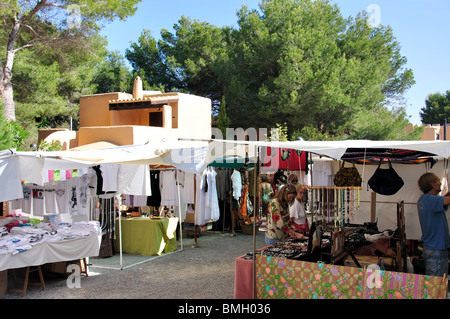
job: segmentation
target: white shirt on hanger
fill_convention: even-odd
[[[176,180],[176,174],[175,170],[168,170],[160,172],[160,182],[161,202],[161,206],[178,206],[178,194]]]
[[[234,170],[231,176],[231,179],[233,187],[233,198],[237,200],[241,197],[242,187],[242,180],[240,172],[236,170]]]

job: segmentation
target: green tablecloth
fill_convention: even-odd
[[[176,230],[178,222],[178,218],[157,219],[153,219],[142,217],[137,218],[125,218],[121,220],[122,228],[122,249],[123,253],[144,255],[145,256],[161,255],[163,253],[173,252],[177,247]],[[116,223],[116,227],[117,231],[115,241],[115,247],[116,253],[120,251],[119,233],[120,229],[119,221],[117,218]]]

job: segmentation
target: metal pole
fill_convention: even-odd
[[[254,204],[253,215],[254,219],[253,224],[253,252],[252,256],[253,260],[252,279],[253,299],[256,299],[256,289],[255,284],[256,284],[255,280],[256,272],[256,262],[255,258],[256,248],[256,210],[257,187],[257,183],[259,172],[260,159],[259,158],[259,147],[255,145],[255,153],[257,156],[257,162],[255,163],[254,172]]]
[[[447,119],[445,119],[444,122],[444,138],[442,139],[446,140],[447,130]]]
[[[182,233],[181,208],[180,190],[179,185],[178,174],[176,174],[177,191],[178,195],[178,209],[180,232],[180,243],[181,251],[183,248],[183,237]]]

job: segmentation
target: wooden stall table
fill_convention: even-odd
[[[153,219],[148,217],[134,217],[130,218],[121,218],[122,231],[120,227],[119,219],[116,219],[116,225],[117,232],[115,238],[115,251],[120,252],[120,235],[122,238],[122,253],[135,254],[146,256],[152,256],[175,251],[177,247],[176,231],[178,223],[178,217]]]

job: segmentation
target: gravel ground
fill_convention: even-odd
[[[235,258],[253,250],[253,236],[239,233],[232,237],[230,233],[214,232],[208,232],[203,234],[197,239],[198,247],[194,247],[194,238],[183,238],[183,249],[157,258],[123,255],[123,270],[120,270],[119,258],[118,254],[110,258],[90,258],[91,265],[88,277],[82,276],[80,283],[80,288],[68,288],[66,277],[44,273],[46,290],[36,287],[28,287],[25,298],[16,293],[8,293],[0,299],[234,299]],[[264,232],[258,232],[256,236],[256,249],[264,247]]]

